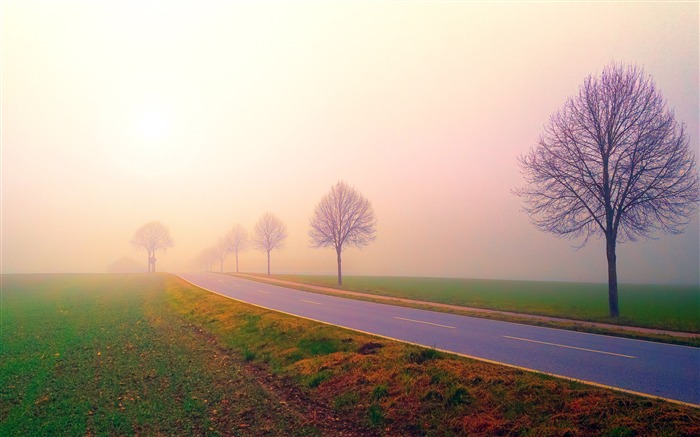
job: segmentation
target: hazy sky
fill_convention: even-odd
[[[134,258],[146,267],[145,255],[128,244],[137,227],[156,219],[168,226],[176,245],[158,258],[158,270],[191,270],[195,256],[239,222],[250,230],[260,215],[269,210],[286,222],[290,234],[285,248],[272,253],[272,272],[334,273],[334,251],[310,248],[307,232],[312,208],[337,180],[346,180],[373,203],[379,223],[377,240],[362,250],[350,249],[344,255],[345,274],[441,276],[589,281],[607,281],[603,240],[594,240],[577,252],[570,242],[534,229],[512,190],[523,182],[515,159],[535,144],[546,121],[591,73],[597,74],[612,61],[638,64],[651,74],[679,120],[686,124],[694,152],[699,155],[699,3],[561,3],[361,2],[177,2],[4,2],[2,12],[2,272],[101,272],[120,257]],[[684,234],[618,246],[619,277],[621,282],[700,282],[700,233],[697,214]],[[241,270],[264,271],[265,256],[252,250],[241,256]]]

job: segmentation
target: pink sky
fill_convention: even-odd
[[[290,234],[285,248],[272,254],[272,272],[334,273],[334,253],[308,247],[308,221],[315,205],[337,180],[346,180],[373,202],[379,222],[377,240],[365,249],[346,251],[344,263],[345,274],[438,276],[589,281],[606,281],[604,243],[595,240],[576,252],[570,242],[535,230],[510,190],[523,183],[515,159],[535,144],[545,122],[588,76],[613,61],[640,64],[654,79],[678,118],[687,125],[692,148],[699,154],[699,3],[491,3],[431,2],[285,3],[34,2],[2,4],[2,272],[101,272],[120,257],[146,258],[128,244],[134,231],[148,221],[159,220],[168,226],[176,246],[159,257],[159,270],[193,270],[192,259],[238,222],[248,228],[268,209],[286,222]],[[621,245],[618,250],[620,282],[700,282],[700,230],[697,214],[684,235]],[[241,257],[242,270],[264,271],[265,254],[248,252]]]

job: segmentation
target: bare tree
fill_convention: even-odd
[[[266,212],[255,224],[254,229],[253,244],[260,250],[266,251],[267,255],[267,269],[268,277],[270,274],[270,252],[274,249],[282,247],[287,236],[287,230],[285,225],[280,219],[270,212]]]
[[[649,238],[657,230],[673,234],[681,233],[699,204],[699,183],[696,159],[690,149],[684,125],[676,122],[673,111],[667,109],[666,102],[656,87],[653,79],[637,67],[612,64],[604,69],[600,77],[588,76],[580,88],[578,94],[570,98],[561,110],[551,116],[537,145],[518,159],[526,185],[515,192],[525,200],[527,214],[539,229],[570,239],[583,238],[579,247],[583,247],[591,236],[605,237],[608,272],[610,318],[619,317],[616,259],[616,244],[642,237]]]
[[[210,247],[201,251],[194,261],[201,266],[205,271],[209,272],[213,270],[213,264],[217,259],[218,256],[216,247]]]
[[[171,238],[168,230],[164,225],[157,221],[153,221],[144,225],[135,232],[130,244],[137,248],[146,250],[148,258],[148,272],[156,272],[156,260],[155,255],[158,250],[165,252],[169,248],[173,246],[173,242]]]
[[[376,220],[373,208],[370,202],[351,186],[341,180],[334,185],[316,206],[311,219],[309,234],[312,246],[317,248],[334,246],[337,256],[337,272],[338,284],[342,286],[342,265],[341,254],[344,246],[364,247],[376,238]]]
[[[237,223],[233,228],[227,235],[228,243],[235,257],[236,263],[236,273],[240,272],[239,271],[239,253],[247,249],[248,245],[248,236],[247,232],[243,226]]]
[[[220,261],[220,272],[223,273],[223,265],[225,259],[231,251],[231,247],[227,237],[223,237],[218,239],[216,245],[214,246],[214,250],[217,260]]]

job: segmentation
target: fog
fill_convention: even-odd
[[[512,190],[523,183],[515,158],[535,144],[546,121],[577,89],[587,75],[599,73],[609,62],[635,63],[645,68],[687,129],[697,157],[699,142],[699,3],[576,3],[344,2],[340,3],[224,2],[209,3],[111,2],[16,2],[2,5],[2,272],[104,272],[137,262],[146,270],[146,255],[129,245],[135,230],[154,219],[168,226],[175,246],[158,256],[158,270],[179,271],[200,269],[194,258],[239,222],[249,230],[266,210],[285,221],[290,235],[283,249],[272,252],[272,273],[334,273],[334,251],[309,248],[308,225],[314,206],[336,181],[345,180],[372,202],[378,220],[377,239],[367,247],[344,252],[344,274],[432,276],[605,282],[607,275],[603,240],[593,240],[577,251],[573,243],[535,229]],[[700,226],[696,213],[684,234],[618,245],[618,277],[621,282],[700,283]],[[263,272],[267,266],[263,252],[242,252],[241,271]],[[232,256],[224,268],[235,269]]]

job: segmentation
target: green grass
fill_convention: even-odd
[[[272,434],[285,433],[288,428],[304,429],[296,418],[287,416],[266,393],[234,368],[211,365],[226,357],[215,345],[203,341],[182,319],[167,309],[163,275],[85,275],[25,276],[3,275],[2,280],[2,361],[0,365],[0,435],[194,435],[239,433],[255,423],[259,430],[268,429]]]
[[[598,435],[626,428],[636,435],[693,435],[700,432],[700,409],[639,397],[551,377],[458,357],[434,350],[381,339],[243,304],[193,287],[181,281],[173,281],[169,289],[169,304],[196,325],[205,323],[210,332],[234,350],[251,351],[256,355],[251,364],[268,368],[277,377],[295,382],[313,401],[344,417],[364,432],[391,435]]]
[[[345,276],[341,289],[373,294],[463,306],[599,322],[611,322],[644,327],[700,333],[700,287],[696,285],[645,285],[619,284],[620,320],[611,321],[608,316],[607,284],[463,279],[453,278],[370,277],[364,276]],[[337,287],[336,276],[274,275],[275,278],[329,287]]]
[[[0,435],[339,435],[516,435],[700,435],[700,410],[454,356],[442,352],[378,338],[254,307],[210,293],[167,274],[119,275],[2,276],[2,359],[0,363]]]

